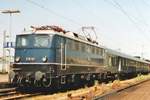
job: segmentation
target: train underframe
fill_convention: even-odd
[[[31,65],[23,66],[25,65],[14,65],[12,69],[9,74],[10,82],[10,83],[15,85],[20,86],[45,87],[60,88],[69,88],[73,87],[86,86],[84,85],[90,86],[94,84],[96,80],[99,83],[112,81],[116,79],[123,79],[130,78],[134,76],[137,76],[138,73],[137,72],[131,73],[120,72],[116,73],[112,73],[109,71],[103,71],[99,73],[94,72],[82,73],[69,73],[65,74],[65,70],[62,74],[60,68],[60,66],[54,66],[50,65],[44,66],[46,67],[44,68],[40,68],[42,67],[44,67],[43,65],[40,65],[40,67],[38,65],[35,66]],[[33,70],[28,70],[24,68],[28,68]],[[18,70],[17,70],[18,68],[22,68]],[[59,71],[61,74],[58,74]],[[147,73],[146,71],[145,74]],[[141,74],[143,74],[142,72]]]

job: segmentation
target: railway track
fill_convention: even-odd
[[[0,82],[0,89],[9,88],[14,86],[9,86],[11,85],[7,82]]]
[[[28,88],[29,89],[27,92],[27,88],[21,89],[19,87],[19,89],[14,87],[12,88],[8,88],[0,89],[0,100],[2,99],[3,100],[11,100],[24,99],[30,97],[45,95],[49,95],[53,93],[49,91],[51,90],[47,89],[46,90],[44,89],[42,90],[41,88],[37,90],[38,89],[33,90],[35,89]],[[133,87],[133,88],[138,85],[144,83],[148,81],[150,81],[150,78],[148,79],[136,82],[124,87],[117,88],[113,90],[106,92],[105,93],[100,95],[95,95],[94,97],[94,93],[98,92],[99,91],[95,87],[94,90],[92,89],[89,91],[88,89],[87,93],[83,94],[82,93],[78,95],[70,95],[66,98],[84,98],[82,97],[86,98],[87,96],[87,98],[91,96],[92,98],[92,100],[107,100],[106,98],[112,95],[114,95],[125,90]],[[91,94],[93,91],[93,97]],[[73,100],[75,99],[71,99],[69,100]]]
[[[41,94],[43,93],[27,93],[18,91],[17,88],[7,88],[3,89],[0,89],[0,99],[5,100],[15,100],[29,97],[36,96]]]
[[[135,83],[129,86],[128,86],[121,88],[120,88],[116,90],[111,91],[102,95],[96,96],[92,99],[95,100],[108,100],[105,98],[109,98],[108,97],[116,94],[125,90],[130,89],[128,88],[133,88],[139,85],[140,84],[142,84],[148,81],[150,81],[150,79],[146,80],[143,80],[145,81]]]

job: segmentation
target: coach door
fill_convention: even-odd
[[[122,62],[121,58],[119,56],[119,62],[118,67],[118,71],[121,72]]]

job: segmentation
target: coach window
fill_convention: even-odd
[[[131,65],[131,60],[127,61],[130,63],[128,63],[130,67]]]
[[[140,62],[138,62],[138,67],[140,67]]]
[[[111,65],[114,66],[115,64],[115,57],[111,57]],[[110,63],[110,62],[109,61],[109,63]]]
[[[135,61],[132,61],[132,66],[135,66]]]
[[[122,57],[121,61],[121,65],[124,66],[124,59]]]
[[[128,66],[128,59],[126,59],[126,66]]]
[[[135,61],[135,65],[137,68],[137,61]]]
[[[130,61],[130,66],[133,66],[133,61]]]
[[[124,66],[126,66],[126,59],[124,59]]]
[[[112,57],[112,66],[117,66],[117,58],[116,57]]]
[[[112,59],[109,55],[108,62],[109,66],[112,66]]]
[[[114,60],[114,66],[117,66],[117,57],[115,55]]]

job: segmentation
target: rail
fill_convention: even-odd
[[[144,80],[133,84],[128,86],[124,87],[114,90],[111,91],[107,93],[97,96],[94,97],[93,100],[103,100],[104,98],[112,95],[125,90],[133,87],[148,81],[150,81],[150,79],[146,80]]]
[[[25,98],[35,96],[42,94],[43,93],[25,93],[18,91],[17,92],[17,88],[7,88],[5,89],[1,89],[0,92],[0,99],[5,100],[13,100]]]

